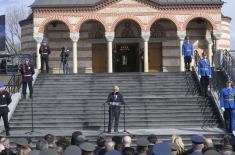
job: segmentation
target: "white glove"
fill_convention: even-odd
[[[201,75],[198,75],[199,79],[201,78]]]
[[[209,78],[211,78],[211,75],[209,75]]]
[[[225,108],[223,107],[221,109],[223,113],[225,110]]]

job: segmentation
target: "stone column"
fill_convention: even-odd
[[[149,72],[149,62],[148,59],[149,61],[148,54],[148,43],[150,36],[150,32],[141,32],[141,36],[144,42],[144,72]]]
[[[71,34],[70,32],[70,37],[73,42],[73,72],[74,74],[78,73],[78,68],[77,55],[77,51],[78,53],[77,48],[77,43],[79,39],[80,35],[80,33],[78,32],[72,32]]]
[[[184,65],[184,58],[182,54],[182,48],[186,34],[186,32],[184,31],[178,31],[177,33],[180,43],[180,50],[178,51],[180,51],[179,55],[180,59],[180,71],[184,71],[185,70]]]
[[[43,33],[34,33],[33,36],[37,43],[36,56],[37,56],[36,61],[37,69],[40,69],[41,67],[41,57],[39,53],[40,46],[43,39]]]
[[[107,44],[108,48],[108,61],[107,65],[108,63],[107,69],[108,67],[108,73],[113,73],[113,58],[112,53],[113,55],[112,51],[113,53],[112,49],[113,51],[113,46],[112,46],[115,35],[115,32],[105,32],[105,36],[108,42]]]
[[[216,43],[216,51],[220,49],[219,46],[219,41],[221,37],[221,35],[222,35],[220,30],[214,30],[213,33],[213,35],[216,41],[215,45]]]
[[[212,38],[207,38],[206,41],[207,39],[208,47],[207,52],[208,58],[210,62],[211,66],[212,64],[213,50],[212,51],[213,43],[211,39]]]

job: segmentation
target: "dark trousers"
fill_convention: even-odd
[[[202,94],[203,96],[207,96],[207,94],[209,83],[209,76],[201,76],[200,82],[202,90]]]
[[[231,109],[227,108],[226,107],[223,115],[224,115],[225,124],[225,128],[227,132],[231,132],[232,128],[231,130]]]
[[[110,106],[109,109],[109,121],[108,128],[108,132],[111,132],[113,123],[113,119],[115,121],[114,124],[114,131],[117,132],[118,132],[119,121],[120,113],[121,109],[120,111],[120,106]]]
[[[49,72],[49,68],[48,59],[48,55],[44,56],[46,55],[41,55],[41,71],[45,70],[44,69],[44,61],[46,65],[46,69],[47,73]]]
[[[192,57],[190,56],[185,56],[184,58],[185,66],[185,70],[189,70],[188,71],[190,70],[190,65],[192,61]]]
[[[1,113],[0,115],[0,119],[3,118],[4,125],[6,133],[7,131],[8,133],[10,129],[9,126],[8,117],[8,113]]]
[[[23,88],[22,92],[24,96],[26,95],[27,85],[28,85],[30,93],[30,96],[31,98],[33,93],[32,80],[23,80],[22,85],[23,85],[22,88],[23,86],[22,90]],[[27,76],[27,78],[28,78],[28,77]],[[30,77],[29,76],[29,78],[30,78]]]

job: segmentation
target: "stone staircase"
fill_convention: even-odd
[[[21,101],[18,105],[14,114],[10,122],[11,129],[16,136],[31,130],[31,102],[33,103],[34,111],[34,124],[35,130],[44,133],[51,133],[69,136],[74,130],[95,131],[95,133],[89,135],[95,137],[99,132],[103,131],[103,114],[104,108],[103,103],[106,101],[108,93],[112,91],[112,85],[118,85],[124,97],[127,104],[126,109],[126,127],[129,132],[133,131],[132,134],[145,135],[149,133],[148,131],[157,129],[161,136],[174,134],[165,129],[176,129],[174,130],[184,129],[191,130],[188,135],[197,133],[197,131],[204,131],[207,129],[219,129],[221,126],[221,121],[218,116],[212,102],[208,99],[199,96],[198,86],[193,74],[189,73],[178,72],[176,73],[125,73],[103,74],[80,74],[62,75],[40,74],[34,86],[34,95],[33,102],[29,99]],[[123,108],[120,120],[120,132],[123,128]],[[207,130],[214,137],[223,134],[222,132],[217,133]],[[106,106],[105,114],[106,120],[106,128],[107,130],[108,111]]]

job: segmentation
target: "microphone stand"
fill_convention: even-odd
[[[39,134],[43,134],[39,132],[36,132],[34,129],[34,115],[33,102],[33,98],[31,98],[31,131],[24,133],[27,134],[32,135],[36,133]]]
[[[106,133],[106,125],[105,127],[106,122],[106,118],[105,114],[106,108],[106,103],[107,102],[103,103],[103,131],[98,135],[104,134],[102,133]]]
[[[127,103],[123,102],[124,106],[124,128],[123,132],[126,133],[130,134],[126,129],[126,104]]]

